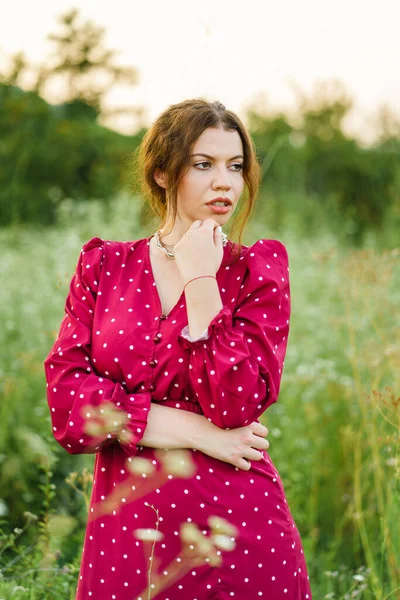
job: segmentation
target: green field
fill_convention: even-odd
[[[249,244],[261,237],[280,238],[289,252],[292,300],[292,321],[279,401],[264,414],[264,422],[269,428],[270,454],[282,478],[291,510],[303,540],[314,598],[392,600],[400,598],[400,404],[399,387],[400,357],[399,320],[400,288],[399,249],[385,249],[384,235],[378,244],[368,239],[361,249],[346,248],[326,228],[308,238],[288,228],[278,234],[258,220],[249,226],[244,243]],[[101,204],[65,205],[57,228],[8,228],[0,231],[1,402],[0,407],[0,599],[61,600],[73,598],[86,515],[86,502],[90,487],[90,473],[93,457],[68,455],[52,438],[46,395],[43,362],[59,328],[69,284],[82,246],[92,235],[110,239],[131,240],[151,234],[155,227],[139,228],[138,203],[122,195],[106,213]]]

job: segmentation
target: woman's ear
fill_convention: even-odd
[[[159,186],[165,189],[167,186],[167,178],[165,172],[158,168],[157,168],[154,173],[154,179]]]

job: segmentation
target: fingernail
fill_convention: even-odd
[[[218,225],[217,229],[221,234],[222,230],[222,227],[219,225]]]

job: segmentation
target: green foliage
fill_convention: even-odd
[[[55,495],[55,486],[51,482],[52,472],[44,465],[43,470],[45,474],[45,483],[38,486],[39,494],[42,498],[42,509],[39,517],[26,510],[23,515],[26,524],[22,528],[16,527],[10,532],[5,521],[0,523],[0,597],[9,598],[26,598],[46,600],[52,600],[56,597],[63,598],[73,598],[78,568],[78,564],[67,564],[63,555],[63,565],[59,564],[59,560],[62,555],[62,542],[71,532],[75,526],[75,518],[69,515],[55,515],[51,505]],[[27,537],[27,530],[31,534]]]
[[[59,31],[48,35],[53,49],[42,65],[36,67],[29,64],[22,52],[10,57],[8,66],[0,75],[0,226],[30,223],[45,225],[55,225],[57,212],[61,201],[67,198],[78,200],[100,198],[106,203],[124,186],[126,178],[124,167],[127,157],[134,150],[143,135],[142,130],[133,136],[125,136],[99,125],[98,120],[116,113],[138,113],[130,107],[106,111],[103,100],[114,83],[124,83],[131,86],[137,83],[136,69],[116,64],[117,51],[105,48],[104,40],[105,30],[90,21],[81,21],[78,9],[71,9],[59,17]],[[45,102],[49,86],[57,87],[62,102],[56,106]],[[33,82],[31,91],[23,91],[19,85],[27,74]]]
[[[321,572],[328,570],[336,571],[339,565],[368,565],[373,598],[382,598],[399,584],[399,574],[395,565],[400,553],[398,521],[394,519],[398,504],[400,486],[398,445],[400,432],[398,386],[399,348],[397,331],[399,324],[395,309],[399,301],[399,250],[378,253],[374,250],[340,250],[313,242],[313,254],[305,252],[302,243],[290,248],[293,312],[288,353],[285,363],[284,386],[279,402],[266,414],[265,419],[271,431],[271,454],[282,474],[290,504],[296,504],[295,512],[301,531],[309,531],[308,554],[313,557],[311,577],[319,579]]]
[[[137,72],[134,68],[118,66],[115,62],[117,51],[107,49],[104,45],[105,29],[96,25],[89,20],[81,22],[78,8],[74,8],[61,15],[59,19],[60,32],[50,34],[48,38],[53,44],[52,55],[48,57],[47,64],[40,69],[36,89],[39,93],[44,93],[46,85],[54,79],[67,81],[66,101],[80,100],[83,104],[93,107],[97,113],[101,113],[104,96],[113,84],[124,82],[130,85],[137,84]]]
[[[116,52],[105,47],[103,29],[90,21],[82,22],[77,8],[60,15],[58,31],[47,36],[54,48],[43,64],[36,68],[32,67],[21,52],[12,57],[10,66],[0,77],[0,225],[24,223],[56,224],[58,211],[63,200],[68,199],[90,202],[95,198],[107,203],[129,184],[129,157],[137,147],[144,133],[143,129],[133,136],[123,136],[98,124],[113,112],[139,113],[130,107],[106,112],[104,98],[115,83],[137,84],[137,73],[134,68],[120,66],[115,62]],[[320,83],[310,97],[297,90],[297,108],[292,115],[282,113],[274,114],[267,108],[256,104],[248,110],[247,121],[262,165],[263,179],[260,200],[254,212],[255,219],[281,232],[296,226],[299,234],[314,234],[330,225],[331,232],[343,243],[363,246],[370,236],[386,230],[386,247],[395,246],[400,224],[400,123],[388,110],[382,109],[374,143],[367,147],[344,133],[344,122],[353,106],[353,101],[339,82]],[[46,103],[48,86],[56,82],[64,101],[56,106]],[[28,71],[34,83],[31,91],[25,92],[17,86]]]
[[[332,231],[345,243],[360,245],[364,242],[369,232],[381,232],[392,219],[394,228],[399,226],[400,168],[400,135],[386,138],[367,148],[343,133],[343,121],[353,104],[341,87],[327,91],[323,86],[309,99],[301,96],[296,118],[281,114],[274,115],[259,106],[249,110],[249,124],[263,167],[263,197],[269,199],[258,212],[273,228],[281,230],[291,225],[286,221],[294,215],[295,223],[302,228],[302,233],[316,233],[321,227],[325,229],[324,221],[331,224]],[[299,198],[304,198],[308,204],[299,203]],[[393,120],[390,127],[395,130]]]
[[[77,200],[97,197],[107,201],[123,186],[125,175],[121,168],[127,156],[138,143],[141,134],[130,137],[121,135],[97,124],[94,109],[77,100],[71,103],[54,106],[48,104],[34,92],[24,92],[16,87],[0,84],[0,104],[3,108],[0,119],[0,204],[1,224],[34,223],[48,225],[56,223],[57,210],[62,200],[71,197]]]
[[[263,170],[261,196],[255,210],[255,219],[280,232],[295,226],[298,234],[315,234],[328,223],[332,232],[343,243],[361,245],[372,235],[386,230],[386,246],[395,245],[400,221],[400,137],[389,137],[366,149],[341,131],[341,121],[349,105],[324,98],[319,110],[302,105],[303,112],[294,126],[286,115],[270,115],[254,108],[249,114],[249,124]],[[50,105],[34,92],[25,92],[13,85],[0,84],[0,104],[3,109],[0,119],[0,212],[2,225],[25,223],[55,224],[61,204],[68,198],[88,203],[96,198],[108,204],[117,193],[129,184],[129,158],[143,137],[144,129],[133,136],[124,136],[99,125],[97,109],[78,98],[56,106]]]

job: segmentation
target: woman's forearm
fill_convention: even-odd
[[[143,446],[148,447],[166,449],[175,449],[186,448],[199,449],[203,447],[203,443],[207,436],[212,435],[218,428],[202,415],[165,406],[152,402],[150,408],[147,424],[144,435],[139,443]]]

